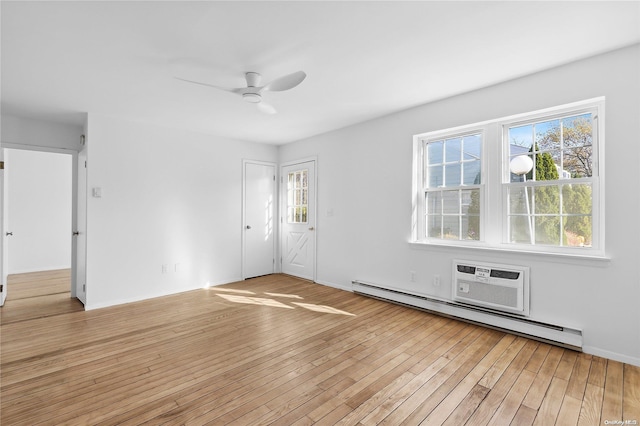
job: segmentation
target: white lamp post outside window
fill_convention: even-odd
[[[513,158],[510,162],[510,171],[514,174],[523,177],[523,182],[526,182],[526,176],[533,168],[534,163],[531,157],[527,155],[520,155]],[[533,246],[534,243],[533,226],[528,195],[528,189],[526,185],[524,186],[525,192],[525,200],[527,212],[528,225],[529,225],[530,242]]]

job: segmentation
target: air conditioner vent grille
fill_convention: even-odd
[[[498,306],[506,306],[518,309],[518,289],[511,287],[501,287],[486,283],[462,280],[458,280],[458,294],[463,295],[467,298],[492,304]]]
[[[492,269],[490,275],[492,277],[505,279],[516,280],[520,277],[520,272],[516,271],[507,271]]]

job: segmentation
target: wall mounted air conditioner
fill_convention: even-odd
[[[457,302],[481,307],[492,310],[525,316],[529,316],[529,267],[503,265],[471,261],[453,260],[453,277],[454,281],[452,298]]]

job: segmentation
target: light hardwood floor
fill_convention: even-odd
[[[8,292],[9,308],[0,309],[0,318],[2,324],[33,319],[40,317],[46,317],[84,310],[82,303],[75,299],[70,299],[71,272],[68,268],[62,270],[35,272],[8,276]]]
[[[281,275],[272,275],[223,286],[86,312],[75,309],[49,311],[35,296],[12,300],[19,292],[17,283],[9,288],[9,297],[2,309],[1,342],[1,425],[73,424],[82,425],[194,424],[277,425],[387,424],[466,425],[604,425],[606,421],[640,421],[640,368],[560,348]],[[13,313],[25,308],[25,299],[33,302],[30,315]],[[30,277],[13,277],[24,282]]]

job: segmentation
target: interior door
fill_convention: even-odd
[[[243,232],[244,236],[243,267],[243,278],[249,278],[273,273],[275,265],[275,240],[274,236],[275,220],[275,185],[276,165],[267,163],[244,162],[244,217]]]
[[[0,306],[4,305],[7,293],[7,277],[8,267],[7,237],[4,232],[6,228],[5,223],[7,219],[7,212],[5,202],[5,182],[4,159],[5,150],[0,148],[0,212],[2,212],[2,218],[0,221],[0,234],[2,237],[2,242],[0,245],[0,284],[2,288],[0,292]]]
[[[315,160],[283,166],[281,175],[283,208],[282,213],[282,272],[291,275],[310,280],[315,280],[316,215],[315,202]]]
[[[87,212],[87,170],[86,166],[87,156],[86,146],[78,153],[77,160],[77,187],[77,227],[74,233],[74,237],[76,240],[76,297],[84,304],[86,304],[86,234]]]

